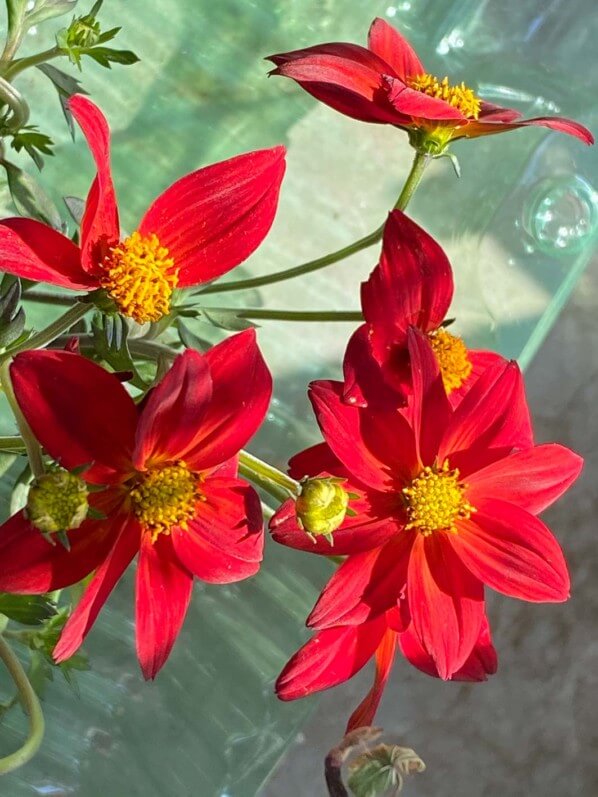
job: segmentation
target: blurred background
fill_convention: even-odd
[[[529,797],[598,794],[595,726],[598,643],[593,632],[596,602],[595,509],[598,373],[598,272],[598,153],[565,136],[531,129],[454,145],[463,173],[458,180],[447,160],[432,163],[409,212],[443,243],[456,272],[455,326],[471,346],[496,348],[527,367],[530,399],[540,441],[557,439],[587,456],[584,479],[547,518],[568,552],[574,577],[574,599],[563,606],[527,606],[504,598],[490,599],[490,613],[500,660],[500,674],[484,685],[441,684],[398,662],[377,719],[395,742],[415,748],[429,768],[406,786],[409,795],[478,797],[525,793]],[[108,115],[113,131],[113,163],[125,230],[131,229],[154,196],[184,172],[249,149],[285,143],[290,154],[278,217],[266,243],[232,278],[277,271],[342,247],[378,227],[395,201],[409,167],[411,152],[402,132],[351,121],[316,103],[290,81],[267,77],[266,55],[326,41],[365,42],[371,19],[381,15],[411,39],[430,72],[465,81],[486,99],[521,110],[526,116],[564,114],[598,130],[594,58],[598,20],[592,0],[502,0],[385,0],[176,0],[106,0],[100,17],[103,29],[122,24],[119,45],[135,50],[142,62],[117,73],[86,65],[83,84]],[[79,676],[79,698],[59,679],[48,686],[44,706],[49,730],[41,752],[30,765],[2,782],[6,795],[184,797],[316,796],[323,793],[322,758],[339,739],[349,713],[369,686],[370,670],[334,692],[294,704],[279,704],[272,694],[273,681],[284,662],[308,636],[302,624],[329,572],[328,563],[269,544],[261,575],[247,583],[221,588],[198,587],[178,646],[154,685],[142,682],[133,651],[132,578],[119,585],[88,641],[92,670]],[[353,325],[264,323],[258,337],[276,378],[275,398],[268,421],[249,450],[283,468],[287,456],[318,438],[304,390],[309,379],[339,376],[342,352]],[[374,248],[309,277],[256,291],[209,296],[211,305],[304,309],[358,309],[358,286],[378,259]],[[85,195],[92,175],[90,157],[79,137],[73,144],[44,77],[33,70],[18,83],[34,109],[33,119],[59,143],[40,179],[53,197]],[[24,726],[16,713],[3,723],[3,742],[9,750]],[[33,52],[47,46],[50,26],[33,32],[26,46]],[[39,327],[47,317],[47,309],[31,303],[27,317]],[[197,324],[193,331],[207,337],[215,332]],[[262,785],[283,756],[268,786]]]

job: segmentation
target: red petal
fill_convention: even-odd
[[[253,488],[242,480],[222,478],[208,478],[200,488],[206,499],[198,504],[195,518],[189,523],[188,531],[176,527],[172,532],[172,540],[176,554],[186,569],[204,581],[211,583],[229,583],[239,581],[255,574],[259,569],[263,556],[263,545],[264,541],[262,511],[259,497]]]
[[[507,361],[503,356],[493,351],[477,350],[468,350],[468,358],[471,364],[472,368],[470,375],[459,388],[452,390],[448,396],[451,405],[454,409],[469,391],[473,385],[488,367],[497,367],[500,363],[504,369]],[[533,445],[533,441],[529,440],[525,445]]]
[[[140,531],[137,522],[127,515],[114,521],[115,531],[118,535],[111,549],[89,583],[80,601],[75,608],[65,625],[59,640],[53,652],[54,660],[59,663],[69,658],[78,650],[114,587],[128,566],[139,547],[139,539]]]
[[[397,604],[406,584],[409,558],[414,538],[413,532],[403,531],[381,548],[351,556],[340,565],[323,590],[307,621],[308,627],[323,628],[338,625],[353,625],[360,624],[385,612]]]
[[[455,410],[445,432],[438,454],[439,461],[443,461],[445,457],[450,456],[452,465],[460,468],[463,476],[479,468],[480,457],[489,449],[502,447],[513,448],[526,436],[522,430],[530,428],[529,411],[526,402],[522,375],[516,363],[508,362],[489,367],[475,383]]]
[[[0,526],[0,591],[9,593],[40,594],[62,588],[78,582],[91,573],[105,557],[113,544],[120,528],[113,518],[103,521],[86,521],[79,529],[69,531],[70,552],[59,543],[53,544],[45,539],[39,530],[35,528],[26,520],[24,512],[19,512]]]
[[[137,655],[145,680],[154,679],[168,658],[182,626],[190,600],[193,583],[193,577],[180,563],[174,551],[171,539],[161,533],[153,543],[150,535],[146,533],[142,537],[136,580],[135,616],[136,620],[136,643]]]
[[[498,499],[515,505],[534,515],[538,514],[563,495],[579,475],[583,466],[583,459],[568,448],[555,444],[545,444],[512,454],[468,476],[468,499],[474,506],[487,498]]]
[[[397,478],[408,478],[417,466],[413,433],[404,417],[395,410],[359,408],[345,404],[342,399],[343,391],[342,383],[330,381],[311,382],[309,393],[320,428],[331,449],[353,477],[378,491],[384,492],[395,485]]]
[[[428,537],[418,534],[413,547],[408,574],[408,598],[414,629],[425,649],[434,660],[440,676],[444,680],[450,679],[465,663],[477,640],[484,615],[483,584],[467,570],[455,554],[448,540],[455,536],[444,532],[437,532]]]
[[[123,479],[125,471],[130,470],[137,414],[135,404],[117,378],[96,364],[79,355],[61,351],[26,351],[16,357],[10,368],[15,391],[20,407],[35,435],[47,452],[64,467],[70,469],[89,463],[93,463],[85,472],[86,480],[99,483],[113,483]]]
[[[533,602],[563,602],[569,598],[570,582],[567,567],[560,545],[548,528],[537,518],[513,504],[489,498],[478,505],[478,512],[468,521],[459,522],[459,533],[451,536],[450,541],[454,549],[466,567],[478,578],[494,590],[510,596]]]
[[[527,126],[541,126],[570,135],[589,145],[594,144],[594,137],[588,129],[576,121],[560,117],[542,117],[519,121],[511,121],[508,117],[503,115],[503,119],[489,115],[467,125],[459,130],[459,135],[467,137],[476,137],[501,133]]]
[[[343,401],[354,406],[361,407],[379,405],[386,405],[396,407],[404,405],[410,386],[410,375],[407,351],[393,350],[391,360],[383,370],[374,357],[370,343],[370,328],[368,324],[363,324],[352,335],[347,346],[343,362],[344,382]]]
[[[385,75],[389,103],[401,114],[412,117],[416,120],[445,121],[454,121],[456,126],[466,123],[467,119],[458,109],[441,99],[429,96],[423,92],[410,88],[401,80]]]
[[[79,94],[71,97],[67,105],[81,129],[86,139],[97,168],[97,174],[89,192],[81,224],[81,262],[85,271],[93,272],[102,261],[110,248],[119,240],[120,233],[118,212],[110,165],[110,133],[107,121],[100,109],[87,97]]]
[[[179,285],[183,287],[204,283],[229,271],[247,258],[261,243],[270,229],[276,212],[280,187],[285,168],[285,147],[274,148],[247,153],[201,169],[183,177],[172,185],[154,201],[141,222],[139,230],[142,235],[156,234],[161,244],[167,248],[179,271]]]
[[[489,624],[487,618],[483,619],[478,640],[472,652],[462,667],[452,675],[451,680],[460,681],[478,682],[487,680],[487,676],[495,673],[497,669],[497,655],[492,643]],[[410,663],[423,672],[433,677],[440,677],[433,659],[424,649],[411,625],[407,630],[399,635],[399,643],[402,653]]]
[[[0,221],[0,260],[3,271],[23,278],[77,290],[84,290],[95,287],[94,281],[89,278],[81,268],[79,249],[70,239],[48,226],[32,219],[24,218],[8,218]]]
[[[426,332],[437,329],[444,320],[452,299],[453,283],[451,266],[443,250],[434,239],[399,210],[390,212],[385,228],[382,253],[379,263],[361,289],[361,301],[365,319],[369,327],[371,349],[378,362],[388,370],[395,369],[399,364],[397,350],[405,351],[407,328],[414,326]],[[403,368],[398,368],[397,380],[391,382],[399,390],[404,382]]]
[[[375,652],[386,630],[384,616],[371,622],[356,626],[340,626],[318,632],[304,646],[298,650],[284,668],[275,685],[277,696],[286,701],[304,697],[312,693],[333,687],[349,679],[363,667]]]
[[[151,392],[143,407],[137,428],[135,449],[133,460],[136,468],[142,470],[148,460],[172,459],[183,459],[185,453],[194,443],[212,395],[212,379],[207,358],[198,352],[188,349],[174,360],[173,365],[157,386]]]
[[[376,651],[376,672],[373,686],[364,699],[350,717],[346,729],[346,733],[359,728],[373,725],[375,716],[394,661],[397,641],[397,634],[391,630],[387,630],[384,635]]]
[[[211,348],[204,354],[212,379],[212,398],[204,414],[193,444],[183,454],[186,462],[196,470],[204,470],[216,466],[237,455],[239,451],[253,436],[263,421],[270,402],[272,390],[272,378],[256,342],[255,330],[250,329],[232,336]]]
[[[389,64],[400,79],[404,81],[411,77],[425,74],[426,71],[413,48],[409,43],[396,29],[381,18],[376,18],[370,28],[368,38],[368,48]]]

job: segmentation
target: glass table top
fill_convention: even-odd
[[[534,2],[462,0],[405,2],[346,0],[224,0],[132,0],[106,3],[100,17],[104,28],[123,24],[118,46],[135,49],[142,63],[110,72],[86,64],[83,85],[106,112],[113,130],[113,163],[124,228],[130,230],[155,195],[184,172],[246,150],[286,143],[289,167],[274,228],[264,245],[232,278],[261,274],[295,265],[345,245],[378,227],[399,194],[412,154],[401,131],[359,123],[319,105],[290,81],[267,78],[266,55],[329,40],[365,43],[369,23],[376,14],[397,25],[413,42],[430,71],[468,82],[486,99],[515,107],[529,116],[563,113],[597,130],[598,112],[590,86],[598,19],[588,14],[590,0]],[[79,676],[79,698],[57,677],[48,687],[44,703],[48,730],[42,750],[32,763],[2,782],[11,797],[74,795],[248,797],[254,795],[314,705],[314,700],[282,705],[273,695],[272,684],[282,665],[307,636],[302,624],[331,567],[325,562],[269,544],[262,572],[254,580],[224,588],[197,586],[187,621],[170,661],[153,684],[143,683],[134,657],[132,577],[119,585],[86,644],[93,668]],[[530,129],[453,145],[463,172],[458,180],[447,159],[431,164],[409,212],[445,246],[456,272],[455,325],[471,345],[494,348],[527,366],[563,306],[595,247],[598,234],[597,151],[563,135]],[[270,417],[249,450],[283,468],[287,456],[318,438],[305,393],[307,381],[320,376],[336,377],[351,324],[288,324],[264,322],[258,337],[277,381]],[[376,263],[374,247],[313,275],[254,291],[209,296],[211,305],[304,309],[358,309],[358,285]],[[53,197],[85,195],[92,173],[90,158],[80,138],[73,144],[41,74],[25,74],[20,83],[31,99],[33,119],[58,142],[57,157],[48,161],[40,180]],[[15,712],[2,725],[2,751],[12,749],[25,726]],[[28,318],[37,328],[48,318],[47,309],[29,303]],[[3,432],[13,431],[4,415]]]

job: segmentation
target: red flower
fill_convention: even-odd
[[[394,661],[397,644],[409,662],[430,676],[438,677],[438,672],[432,658],[426,653],[412,629],[403,630],[397,626],[398,610],[394,609],[358,625],[337,626],[317,632],[289,661],[276,682],[276,693],[281,700],[294,700],[339,684],[351,678],[374,656],[376,666],[374,684],[364,699],[350,717],[346,731],[372,724]],[[484,618],[481,625],[479,636],[470,655],[459,670],[452,675],[452,681],[483,681],[497,670],[496,653],[492,643],[488,621]]]
[[[295,457],[290,466],[294,476],[331,474],[346,479],[345,488],[352,497],[348,507],[354,511],[334,533],[332,553],[349,556],[326,586],[307,622],[318,629],[361,624],[380,616],[406,599],[408,615],[420,645],[432,657],[441,678],[451,678],[466,663],[480,634],[484,616],[484,584],[509,596],[535,602],[561,602],[569,596],[569,577],[560,545],[536,515],[562,495],[581,471],[582,459],[562,446],[551,444],[514,450],[512,441],[519,441],[528,416],[520,371],[515,363],[498,363],[485,370],[455,409],[448,402],[436,360],[425,337],[412,327],[408,335],[413,385],[412,401],[404,413],[383,405],[361,408],[344,403],[342,383],[316,382],[311,385],[311,399],[326,442]],[[291,547],[330,555],[330,544],[320,536],[313,542],[297,524],[291,500],[280,508],[270,523],[275,539]]]
[[[31,428],[47,452],[67,470],[91,463],[85,472],[86,482],[106,486],[103,491],[90,494],[106,519],[85,521],[78,529],[69,531],[70,550],[48,543],[20,511],[0,527],[0,591],[15,593],[43,593],[68,586],[96,571],[65,627],[54,653],[57,662],[69,658],[82,643],[107,598],[134,556],[139,553],[136,581],[136,631],[138,656],[144,676],[152,679],[166,661],[182,625],[189,602],[194,576],[209,583],[229,583],[256,574],[262,558],[263,530],[260,500],[251,486],[237,478],[237,454],[263,421],[271,395],[271,378],[257,346],[253,329],[229,338],[202,355],[190,350],[177,357],[171,369],[138,408],[116,377],[79,355],[65,352],[29,351],[18,355],[10,368],[17,398]]]
[[[77,290],[105,289],[122,313],[141,323],[156,320],[168,313],[174,289],[205,283],[225,273],[246,259],[264,239],[273,222],[285,165],[283,147],[247,153],[193,172],[174,183],[151,204],[135,232],[121,241],[117,203],[110,168],[109,127],[100,109],[84,96],[74,95],[69,102],[69,108],[86,136],[98,172],[88,195],[81,224],[80,247],[59,232],[39,222],[24,218],[9,218],[0,222],[0,258],[3,270],[21,277]]]
[[[269,57],[276,67],[271,73],[292,78],[314,97],[344,114],[361,121],[392,124],[409,132],[415,146],[431,144],[426,150],[437,155],[452,140],[463,137],[474,137],[499,133],[529,125],[540,125],[572,135],[589,144],[593,143],[592,134],[578,122],[558,117],[542,117],[521,121],[519,112],[485,102],[463,83],[454,85],[428,74],[410,44],[390,25],[378,17],[370,27],[367,49],[358,45],[345,43],[328,43]]]
[[[380,261],[368,279],[361,287],[361,304],[366,323],[359,327],[350,340],[344,362],[345,380],[345,400],[363,406],[374,401],[405,401],[411,389],[411,375],[407,342],[409,327],[414,326],[427,336],[437,357],[445,388],[452,404],[457,405],[486,367],[506,360],[499,355],[491,351],[468,350],[460,337],[454,335],[444,326],[453,296],[454,287],[452,270],[446,254],[435,240],[400,210],[395,210],[390,213],[386,224]],[[531,421],[526,442],[531,445]]]

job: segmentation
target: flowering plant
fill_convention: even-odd
[[[249,151],[165,180],[175,180],[152,201],[133,231],[122,231],[111,164],[110,118],[74,79],[46,62],[62,56],[80,69],[85,55],[101,66],[133,65],[137,55],[103,46],[119,33],[99,26],[100,1],[58,33],[53,50],[17,58],[24,35],[34,25],[71,10],[75,3],[8,0],[8,36],[0,65],[0,96],[5,108],[0,135],[40,166],[52,150],[52,139],[26,124],[30,106],[12,81],[36,66],[54,83],[71,130],[81,130],[93,164],[85,200],[66,201],[73,223],[64,221],[30,175],[2,156],[14,209],[0,220],[0,383],[18,433],[0,438],[2,454],[22,463],[9,515],[0,526],[0,656],[14,680],[31,725],[23,748],[0,760],[0,774],[27,763],[42,743],[43,721],[37,693],[10,644],[13,639],[31,660],[41,652],[46,678],[57,668],[72,682],[73,671],[88,666],[81,648],[113,590],[129,568],[135,568],[135,646],[143,679],[154,680],[168,663],[198,582],[220,586],[252,578],[260,570],[265,543],[314,554],[330,562],[331,574],[306,621],[314,635],[288,659],[273,688],[284,702],[339,685],[375,659],[374,685],[348,720],[343,752],[373,723],[398,649],[416,669],[441,680],[483,681],[496,673],[498,661],[486,602],[487,588],[532,603],[566,602],[571,591],[567,562],[555,534],[537,517],[570,488],[582,470],[582,458],[559,443],[536,443],[520,367],[497,351],[471,348],[452,329],[451,304],[461,287],[443,247],[405,212],[426,170],[439,158],[455,158],[451,143],[537,125],[593,144],[591,132],[578,122],[557,116],[522,119],[518,112],[484,101],[473,89],[427,73],[415,51],[396,28],[379,18],[370,27],[368,46],[332,42],[269,57],[273,74],[290,77],[318,101],[359,122],[387,124],[407,133],[414,159],[398,199],[377,231],[342,249],[297,267],[255,278],[219,281],[260,247],[273,225],[285,169],[284,146]],[[355,321],[345,345],[341,379],[315,379],[307,389],[323,440],[290,457],[288,474],[244,450],[266,419],[274,385],[253,320]],[[354,292],[360,311],[308,311],[210,307],[204,296],[243,290],[308,274],[381,242],[370,276]],[[389,766],[399,785],[417,757],[412,750],[377,748],[376,755],[352,768],[350,785],[355,795],[381,793],[362,790],[359,772]],[[25,313],[29,302],[68,308],[44,328],[35,332]],[[187,324],[199,318],[224,338],[212,345],[192,332]]]

